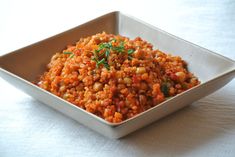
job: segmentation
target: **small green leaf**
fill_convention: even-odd
[[[72,52],[62,52],[65,54],[72,54]]]
[[[99,49],[108,48],[109,48],[113,45],[110,43],[102,43],[99,45]]]
[[[111,52],[107,49],[106,48],[105,54],[107,58],[109,57],[110,53]]]
[[[98,60],[93,56],[91,59],[91,60],[96,62],[97,64]]]
[[[69,58],[73,58],[74,57],[74,53],[70,52],[62,52],[65,54],[70,54]]]
[[[163,92],[164,96],[168,97],[167,96],[170,94],[168,93],[169,91],[168,87],[166,83],[163,83],[161,87],[161,91]]]
[[[120,53],[124,52],[124,43],[125,42],[121,41],[120,45],[116,47],[112,47],[112,50],[119,52],[122,52]]]
[[[124,48],[122,47],[113,47],[112,49],[115,51],[119,52],[123,52]]]
[[[103,64],[104,66],[107,70],[110,70],[110,67],[108,63],[106,62]]]
[[[116,42],[116,39],[114,38],[109,41],[111,42]]]
[[[99,65],[102,64],[105,62],[105,58],[104,58],[96,63]]]
[[[71,54],[69,57],[69,58],[73,58],[75,54]]]
[[[135,50],[131,49],[128,50],[128,55],[129,55],[133,54]]]
[[[124,49],[124,42],[122,41],[121,40],[120,47],[123,47]]]

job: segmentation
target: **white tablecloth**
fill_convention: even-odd
[[[26,95],[0,78],[0,156],[2,157],[53,156],[99,156],[103,157],[116,156],[131,156],[135,157],[150,156],[156,156],[163,157],[167,156],[214,157],[235,157],[235,79],[218,91],[167,117],[124,138],[117,140],[108,139],[92,131],[71,119],[59,113]],[[171,1],[167,3],[162,1],[124,1],[126,0],[112,1],[103,0],[95,1],[90,0],[84,1],[51,1],[43,0],[35,2],[28,0],[15,1],[11,0],[2,0],[0,4],[0,55],[30,44],[80,24],[110,11],[119,10],[132,15],[160,28],[178,36],[226,56],[235,60],[235,1],[226,0],[222,1],[217,0],[211,1]]]

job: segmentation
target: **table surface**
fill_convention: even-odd
[[[27,95],[23,93],[0,78],[0,157],[29,156],[100,156],[104,157],[109,156],[158,156],[163,157],[167,156],[214,157],[235,157],[235,79],[224,87],[216,92],[194,103],[188,107],[156,122],[151,125],[133,133],[126,137],[118,140],[108,139],[92,131],[78,123],[46,106]],[[235,60],[235,1],[224,0],[202,1],[188,1],[184,0],[178,1],[173,0],[167,3],[163,1],[127,1],[123,0],[115,1],[100,0],[72,1],[53,1],[41,0],[36,2],[23,0],[19,1],[7,0],[0,1],[0,29],[1,55],[48,37],[83,23],[98,16],[114,10],[119,10],[134,16],[173,34]]]

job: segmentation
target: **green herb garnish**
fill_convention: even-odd
[[[106,58],[102,58],[101,60],[96,59],[98,58],[93,57],[92,60],[96,62],[96,66],[98,69],[100,65],[103,64],[106,69],[109,70],[110,70],[110,66],[109,65],[105,59]]]
[[[103,64],[106,69],[109,70],[110,70],[110,67],[108,63],[106,62],[103,63]]]
[[[131,49],[128,50],[128,55],[129,55],[133,54],[135,50]]]
[[[96,62],[96,66],[97,68],[101,65],[103,65],[106,69],[110,70],[110,65],[108,63],[108,59],[112,50],[113,51],[120,53],[124,53],[125,51],[125,44],[122,40],[118,46],[113,46],[112,43],[118,41],[114,38],[109,41],[110,42],[101,43],[97,46],[99,46],[97,50],[94,51],[94,57],[93,55],[92,60]],[[132,56],[131,56],[134,52],[136,50],[130,49],[127,51],[128,57],[128,59],[131,60],[132,58]]]
[[[73,58],[75,54],[74,53],[70,55],[69,58]]]
[[[161,86],[161,90],[163,93],[166,98],[169,94],[169,89],[166,83],[163,83]]]
[[[99,48],[100,46],[100,49],[108,48],[108,49],[112,47],[112,45],[109,41],[109,43],[104,43],[100,44]]]
[[[110,54],[110,50],[106,49],[105,54],[106,57],[108,58]]]
[[[69,58],[73,58],[74,57],[74,53],[70,52],[62,52],[65,54],[70,54]]]
[[[120,46],[115,47],[111,47],[113,48],[111,49],[120,53],[124,52],[124,47],[125,49],[124,44],[124,43],[125,42],[121,41]]]
[[[65,54],[72,54],[72,52],[62,52]]]
[[[105,63],[105,58],[103,58],[103,59],[97,62],[98,67],[99,65]]]
[[[116,42],[116,39],[114,38],[109,41],[111,42]]]
[[[97,62],[97,64],[98,68],[100,64],[103,64],[106,69],[109,70],[110,70],[110,66],[109,65],[105,59],[104,57],[102,60],[101,58],[101,60]]]

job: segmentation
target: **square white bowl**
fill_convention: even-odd
[[[232,60],[191,43],[174,36],[148,24],[119,12],[111,12],[79,26],[44,40],[15,51],[0,57],[0,76],[4,79],[22,90],[26,93],[40,101],[74,119],[80,123],[110,138],[120,138],[161,118],[184,107],[201,98],[219,89],[232,80],[235,75],[235,62]],[[33,84],[45,70],[46,66],[49,62],[52,55],[56,52],[60,51],[66,47],[66,45],[74,43],[82,37],[84,37],[102,32],[103,31],[114,34],[118,34],[132,38],[139,36],[151,43],[157,48],[167,53],[180,56],[187,61],[189,70],[195,74],[200,79],[201,84],[166,101],[132,118],[126,120],[120,123],[110,123],[97,116],[90,113],[44,90]]]

